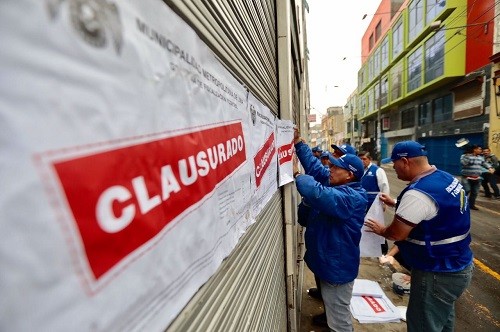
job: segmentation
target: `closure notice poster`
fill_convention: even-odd
[[[217,269],[277,188],[274,116],[231,75],[189,26],[161,1],[5,0],[0,2],[0,178],[2,185],[0,198],[0,331],[161,331],[174,319],[190,299]],[[249,108],[255,109],[262,130],[256,130]]]
[[[284,185],[293,181],[293,164],[292,160],[294,152],[294,126],[291,120],[276,120],[277,137],[278,159],[279,169],[278,167],[279,175],[279,185],[280,187]]]

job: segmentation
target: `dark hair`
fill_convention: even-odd
[[[371,159],[371,156],[369,152],[367,151],[361,151],[358,153],[358,157],[364,156]]]

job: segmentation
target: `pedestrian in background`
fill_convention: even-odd
[[[386,205],[396,207],[394,218],[389,226],[385,226],[370,218],[364,223],[371,231],[388,239],[395,241],[405,261],[411,268],[411,287],[406,319],[408,332],[453,331],[455,316],[455,302],[469,285],[472,277],[473,267],[473,255],[469,246],[471,241],[470,228],[470,212],[463,187],[459,180],[429,164],[425,147],[415,141],[404,141],[396,144],[389,159],[382,162],[393,161],[395,170],[399,179],[410,182],[395,200],[388,195],[382,193],[380,198]]]
[[[468,196],[470,209],[475,210],[480,210],[476,207],[475,203],[479,192],[481,180],[481,175],[483,172],[482,167],[486,168],[490,173],[494,173],[494,169],[487,163],[486,163],[482,155],[482,148],[477,145],[473,145],[466,153],[462,154],[460,161],[462,168],[461,172],[462,176],[462,184],[467,196]]]
[[[361,160],[355,155],[347,154],[337,159],[331,156],[329,160],[331,164],[329,169],[325,168],[295,131],[295,147],[297,156],[307,174],[299,174],[297,161],[294,162],[294,175],[298,191],[307,201],[311,208],[306,226],[305,237],[306,250],[304,259],[310,269],[320,280],[322,297],[325,306],[328,326],[333,331],[353,331],[351,313],[349,308],[354,281],[359,272],[360,256],[359,245],[367,201],[365,190],[361,187],[360,180],[363,174],[363,166]]]
[[[493,192],[493,197],[496,199],[500,199],[500,194],[499,189],[497,183],[497,177],[496,172],[492,173],[485,169],[482,174],[482,179],[481,184],[483,188],[485,193],[485,197],[492,198],[492,193],[490,190],[490,185]],[[495,155],[491,153],[490,147],[486,147],[482,150],[485,161],[495,170],[499,168],[499,161]]]

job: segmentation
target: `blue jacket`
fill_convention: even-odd
[[[471,241],[470,228],[470,212],[465,192],[460,181],[449,174],[439,170],[432,173],[412,183],[400,194],[396,208],[396,213],[401,199],[407,190],[414,189],[422,192],[429,196],[438,206],[437,216],[429,220],[421,221],[409,234],[407,239],[396,242],[404,259],[411,267],[419,270],[437,272],[453,272],[462,270],[472,262],[473,255],[469,246]]]
[[[361,236],[361,230],[367,205],[367,199],[365,191],[361,186],[360,182],[352,182],[348,184],[339,186],[329,186],[329,179],[330,173],[312,153],[309,147],[302,142],[295,145],[297,155],[307,174],[296,177],[296,185],[299,192],[307,201],[311,208],[308,219],[305,235],[306,252],[304,258],[311,271],[322,280],[335,284],[341,284],[353,281],[358,275],[360,260],[359,244]]]

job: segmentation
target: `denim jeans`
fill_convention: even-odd
[[[353,332],[352,319],[350,309],[350,302],[351,300],[354,281],[343,284],[331,284],[321,279],[321,292],[326,311],[327,321],[330,330],[338,332]]]
[[[476,180],[467,179],[466,177],[462,177],[462,184],[464,188],[466,195],[468,195],[469,202],[469,206],[473,207],[475,206],[475,202],[479,192],[480,188],[480,183],[481,183],[480,179]]]
[[[407,310],[407,328],[408,332],[450,332],[454,330],[455,308],[455,302],[469,285],[471,281],[474,266],[472,263],[461,271],[455,272],[429,272],[413,269],[411,275],[411,286],[409,302]]]

